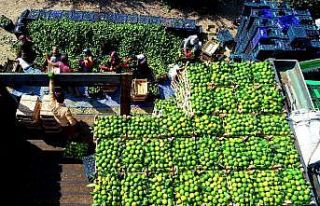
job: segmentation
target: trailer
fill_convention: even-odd
[[[295,137],[296,146],[300,153],[305,173],[309,180],[313,188],[315,200],[319,205],[320,201],[320,175],[319,171],[320,165],[320,111],[315,106],[313,102],[298,61],[296,60],[286,60],[268,59],[273,63],[278,83],[280,84],[286,98],[286,105],[289,115],[288,120]]]

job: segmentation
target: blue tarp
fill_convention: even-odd
[[[174,96],[174,91],[172,87],[171,86],[171,82],[169,79],[164,82],[165,83],[159,84],[160,96],[163,99],[167,99],[173,96]]]
[[[295,25],[300,25],[300,21],[299,20],[296,16],[292,15],[287,15],[289,16],[285,16],[278,18],[277,24],[282,30],[283,31],[287,31],[290,26]]]
[[[274,17],[272,12],[271,9],[261,9],[260,13],[261,11],[261,16],[265,18],[273,18]]]

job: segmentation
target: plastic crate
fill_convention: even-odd
[[[315,107],[319,109],[320,109],[320,81],[306,80],[305,81],[307,86],[310,93],[310,95]]]
[[[268,45],[259,45],[261,44],[257,45],[255,49],[253,50],[253,54],[252,54],[254,59],[262,59],[260,60],[265,59],[271,57],[273,57],[275,50],[275,45],[272,44]]]
[[[196,29],[196,21],[194,20],[189,19],[185,19],[184,22],[184,28],[189,30],[192,29],[192,30]]]
[[[313,40],[311,41],[310,42],[310,47],[312,47],[312,48],[320,51],[320,40]]]
[[[307,36],[308,38],[313,39],[319,39],[320,38],[320,34],[319,30],[306,30]]]
[[[127,22],[130,23],[138,23],[138,16],[137,15],[129,14],[127,16]]]
[[[97,20],[98,18],[96,13],[92,12],[84,12],[83,15],[82,19],[85,21],[92,21],[93,22]]]
[[[304,27],[300,26],[292,26],[288,29],[288,33],[287,33],[290,40],[291,41],[293,41],[301,39],[306,39],[307,37],[306,29]]]
[[[127,15],[125,14],[116,14],[115,17],[115,23],[126,23],[127,21]]]
[[[51,11],[49,17],[49,19],[60,19],[62,15],[62,11]]]
[[[275,50],[283,52],[284,51],[291,51],[292,49],[292,48],[289,42],[285,41],[277,41],[276,43]]]
[[[108,21],[108,19],[109,13],[99,13],[98,15],[98,19],[101,21]]]
[[[225,43],[229,42],[233,42],[234,40],[229,30],[225,29],[220,30],[217,34],[217,38],[220,42]]]
[[[314,25],[314,21],[312,17],[310,16],[296,16],[296,17],[299,21],[301,25]]]
[[[161,18],[159,17],[150,17],[150,23],[153,24],[161,24]]]
[[[40,10],[31,10],[31,11],[28,16],[27,19],[31,20],[35,20],[39,18],[40,12]]]
[[[288,16],[284,16],[277,19],[277,24],[282,30],[283,31],[287,31],[291,25],[292,26],[300,25],[300,20],[296,17],[294,15],[290,15]]]
[[[299,16],[311,16],[311,14],[309,10],[307,9],[304,10],[294,9],[293,12],[294,15]]]
[[[71,19],[75,21],[82,21],[83,19],[83,13],[79,11],[75,11],[71,12]]]
[[[145,24],[149,24],[150,20],[151,19],[147,16],[139,15],[138,20],[139,23]]]
[[[50,17],[51,11],[43,10],[41,13],[41,17],[44,19],[49,19]]]

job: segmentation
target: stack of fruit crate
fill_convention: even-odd
[[[17,110],[16,115],[18,122],[26,126],[27,128],[32,129],[36,129],[40,127],[40,110],[41,106],[39,96],[23,95],[21,97],[20,103]]]

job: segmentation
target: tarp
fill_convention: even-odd
[[[289,16],[285,16],[278,18],[277,26],[278,25],[283,31],[287,31],[290,26],[295,25],[300,25],[300,21],[299,20],[296,16],[292,15],[287,15]]]
[[[306,166],[313,164],[320,161],[320,111],[304,110],[292,111],[289,119],[293,128],[296,137],[296,141],[302,156],[303,161]]]

